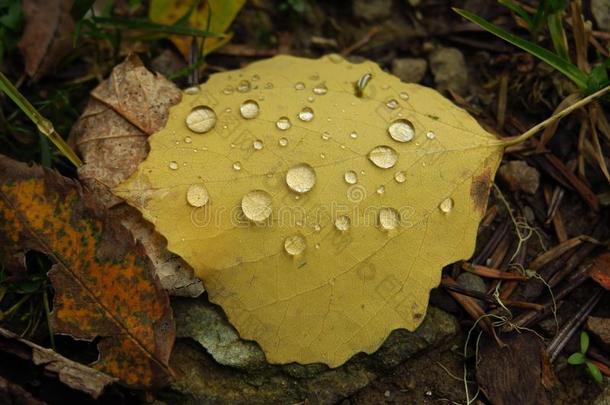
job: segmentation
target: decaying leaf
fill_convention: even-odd
[[[280,56],[253,64],[241,70],[216,74],[197,92],[191,89],[171,111],[166,127],[149,138],[151,152],[134,174],[113,191],[138,209],[168,241],[168,249],[184,258],[203,280],[211,301],[221,305],[242,337],[258,341],[270,362],[324,363],[337,367],[357,352],[374,352],[395,328],[415,329],[425,316],[429,290],[439,284],[442,266],[472,255],[478,223],[485,210],[490,184],[502,155],[503,143],[482,129],[473,118],[430,88],[402,83],[371,62],[351,64],[335,54],[316,60]],[[359,98],[356,83],[364,89]]]
[[[117,379],[104,373],[81,364],[64,357],[50,349],[45,348],[22,338],[7,330],[0,328],[0,341],[3,347],[10,346],[14,346],[13,350],[18,350],[21,352],[27,352],[28,360],[35,364],[43,367],[49,373],[57,376],[61,382],[74,389],[88,394],[95,399],[101,395],[106,387],[116,382]]]
[[[129,176],[148,153],[147,137],[165,125],[170,106],[180,101],[181,93],[177,87],[162,76],[148,71],[137,56],[133,55],[114,68],[111,76],[92,91],[89,103],[70,134],[70,142],[86,163],[79,170],[79,177],[105,206],[113,209],[122,223],[144,247],[164,288],[176,295],[197,296],[203,292],[203,287],[198,279],[194,278],[192,270],[183,260],[167,251],[165,240],[156,233],[137,211],[124,204],[109,192],[109,187],[114,187]]]
[[[245,0],[207,0],[205,1],[198,1],[188,20],[189,26],[199,29],[217,33],[225,33],[238,13],[245,3]],[[149,12],[149,18],[153,21],[165,24],[173,24],[186,14],[193,5],[193,2],[189,0],[153,0],[150,5]],[[207,54],[222,46],[230,40],[233,35],[229,34],[223,37],[211,37],[198,40],[203,42],[203,53]],[[192,39],[189,37],[175,35],[170,38],[185,58],[189,58],[189,52]]]
[[[89,205],[77,183],[58,174],[11,160],[0,155],[0,253],[9,255],[13,252],[33,249],[47,254],[55,263],[49,275],[55,289],[54,306],[51,318],[54,332],[73,336],[78,339],[92,340],[99,337],[100,358],[92,367],[118,378],[126,384],[138,386],[151,386],[165,382],[170,374],[168,362],[175,335],[175,329],[167,294],[163,291],[139,245],[133,244],[128,232],[113,218],[104,217],[102,208]]]
[[[74,22],[70,14],[70,9],[74,0],[24,0],[22,5],[26,23],[22,37],[19,43],[19,47],[24,57],[26,74],[35,80],[52,70],[62,58],[72,50],[72,40],[71,36],[74,29]]]
[[[596,256],[591,265],[589,274],[591,278],[607,290],[610,290],[610,253],[606,252]]]
[[[477,372],[477,381],[488,399],[494,404],[498,405],[525,404],[551,404],[543,385],[543,381],[545,377],[545,359],[546,355],[544,346],[540,339],[531,334],[523,333],[515,333],[509,336],[503,336],[506,347],[497,346],[496,342],[484,338],[478,351]]]

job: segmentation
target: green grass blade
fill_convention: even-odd
[[[42,116],[20,92],[13,85],[4,74],[0,71],[0,90],[7,94],[38,128],[59,150],[59,151],[77,167],[83,166],[82,161],[64,140],[55,130],[51,122]]]
[[[528,41],[514,35],[494,25],[472,13],[461,9],[453,8],[454,11],[463,17],[480,26],[489,32],[514,45],[531,54],[556,69],[576,84],[581,90],[586,90],[587,86],[587,75],[574,65],[548,50]]]
[[[551,39],[556,53],[562,58],[567,61],[569,61],[569,58],[567,44],[567,40],[564,28],[563,29],[561,14],[557,13],[548,16],[547,23],[548,28]]]

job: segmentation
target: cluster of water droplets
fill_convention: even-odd
[[[241,210],[246,219],[256,223],[264,223],[270,219],[273,209],[273,197],[265,190],[255,189],[245,194],[241,200]],[[295,200],[312,190],[316,183],[316,170],[310,165],[304,162],[293,165],[286,173],[284,182],[292,192],[296,193]],[[212,130],[216,126],[218,118],[214,110],[205,104],[192,108],[186,117],[186,127],[196,134],[204,134]],[[391,121],[386,129],[389,140],[397,145],[411,143],[416,137],[416,131],[412,122],[404,118],[399,118]],[[399,152],[389,144],[381,144],[372,148],[368,153],[368,159],[378,168],[384,170],[395,167],[399,160]],[[399,211],[391,207],[379,208],[377,220],[379,228],[384,231],[392,231],[400,226],[401,220]],[[308,78],[317,82],[310,88],[302,80],[293,84],[296,92],[310,91],[306,99],[309,103],[313,103],[316,96],[323,96],[330,92],[325,82],[321,82],[318,73]],[[205,207],[210,200],[210,196],[204,184],[193,184],[187,189],[186,198],[189,205],[196,208]],[[306,250],[307,244],[306,238],[299,232],[284,238],[284,248],[286,253],[293,256],[300,255]],[[242,79],[235,86],[227,85],[221,92],[226,95],[237,93],[245,94],[259,88],[255,83],[261,78],[257,75],[253,75],[250,80]],[[239,107],[239,115],[246,120],[253,120],[259,117],[262,107],[254,98],[246,98]],[[296,115],[296,119],[306,124],[314,120],[315,113],[311,105],[304,105]],[[338,215],[334,221],[334,226],[338,232],[348,232],[352,224],[349,215]],[[280,133],[290,130],[294,124],[289,116],[280,116],[275,121],[275,127]],[[347,186],[355,186],[360,179],[356,170],[347,170],[342,177]],[[439,210],[446,215],[450,214],[454,207],[454,199],[447,197],[438,204]],[[407,172],[399,170],[394,172],[393,179],[398,185],[407,182]],[[397,110],[400,106],[400,101],[395,98],[389,98],[383,103],[388,110]],[[265,147],[262,139],[256,139],[252,141],[253,151],[260,151]],[[277,143],[280,148],[290,145],[287,137],[279,137]],[[194,95],[199,93],[199,87],[192,87],[185,90],[185,94]],[[344,59],[337,55],[330,55],[329,59],[334,63],[341,63]],[[427,131],[424,138],[431,141],[437,138],[433,131]],[[386,190],[386,185],[379,185],[375,190],[378,195],[383,195]],[[179,170],[179,164],[175,161],[170,161],[168,165],[170,170]],[[320,135],[322,140],[329,141],[332,137],[329,132],[325,131]],[[409,99],[409,95],[403,91],[398,94],[398,99],[405,101]],[[233,171],[241,171],[242,165],[237,161],[232,164]],[[348,138],[355,140],[359,138],[358,132],[351,131]],[[267,90],[274,88],[273,83],[267,82],[261,87]],[[192,143],[192,137],[186,136],[183,141],[188,144]],[[314,228],[318,232],[322,229],[317,223]],[[265,96],[259,95],[258,100],[264,100]],[[232,108],[226,108],[225,112],[230,113]],[[320,157],[325,159],[325,154],[321,152]],[[331,117],[326,120],[331,123]],[[345,145],[340,146],[345,149]]]

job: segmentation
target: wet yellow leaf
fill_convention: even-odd
[[[237,14],[245,3],[245,0],[208,0],[204,1],[199,1],[188,20],[188,25],[194,28],[205,30],[216,33],[224,33],[229,27]],[[194,2],[191,0],[152,0],[149,10],[149,18],[154,22],[166,24],[173,24],[186,14]],[[218,38],[215,37],[205,38],[203,50],[205,55],[220,47],[230,40],[232,35],[230,34],[226,36]],[[169,37],[185,58],[188,58],[190,45],[192,40],[191,37],[174,35]]]
[[[334,55],[315,60],[281,56],[252,64],[244,69],[213,75],[200,91],[188,90],[181,103],[172,108],[166,128],[150,137],[151,152],[135,173],[113,191],[139,209],[168,241],[168,248],[186,260],[203,280],[211,301],[221,305],[243,338],[258,341],[270,362],[324,363],[336,367],[358,352],[374,352],[394,328],[416,329],[424,317],[430,289],[439,284],[442,266],[472,255],[478,223],[485,209],[490,185],[502,154],[503,143],[482,129],[472,117],[430,88],[400,82],[371,62],[352,64]],[[373,75],[359,98],[354,85],[369,74]]]

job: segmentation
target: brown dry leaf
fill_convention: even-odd
[[[118,378],[128,385],[150,387],[165,383],[171,375],[168,362],[175,335],[175,329],[168,296],[152,273],[151,267],[139,245],[135,245],[127,232],[116,219],[105,215],[105,209],[85,198],[78,184],[53,172],[34,167],[0,156],[0,248],[4,254],[31,249],[46,253],[55,263],[49,275],[55,289],[54,306],[51,318],[54,332],[73,336],[78,339],[91,340],[100,337],[99,345],[100,358],[92,367]]]
[[[64,357],[50,349],[42,347],[27,340],[21,338],[17,335],[5,329],[0,328],[0,341],[4,349],[14,351],[27,352],[28,360],[37,365],[42,365],[47,372],[57,376],[62,383],[74,389],[88,394],[95,399],[101,395],[106,387],[116,382],[117,379],[99,371],[76,362]]]
[[[108,191],[108,187],[114,187],[129,176],[148,153],[147,137],[165,125],[170,107],[181,100],[181,92],[176,86],[161,75],[148,71],[137,56],[131,55],[121,64],[115,67],[109,79],[103,82],[93,91],[88,105],[71,132],[69,141],[81,156],[85,165],[79,169],[79,177],[105,206],[118,211],[117,215],[124,226],[130,230],[136,239],[140,241],[152,262],[164,288],[175,295],[196,296],[203,292],[201,281],[193,277],[192,269],[177,256],[168,252],[165,247],[166,243],[142,217],[137,211],[125,205]]]
[[[547,383],[549,379],[547,374],[543,373],[545,366],[544,344],[535,335],[523,333],[515,333],[509,336],[503,335],[502,339],[507,347],[500,347],[492,339],[483,339],[478,352],[478,357],[476,378],[482,390],[491,403],[498,405],[527,404],[551,404],[543,385],[543,378]]]
[[[72,34],[75,26],[70,11],[74,0],[23,0],[22,5],[26,23],[22,37],[18,45],[25,59],[25,71],[32,79],[36,80],[48,73],[57,65],[60,60],[72,50]]]
[[[353,65],[336,54],[314,60],[282,56],[254,63],[243,69],[212,75],[207,83],[183,96],[181,103],[173,107],[166,126],[149,138],[151,152],[131,177],[112,191],[139,209],[168,241],[168,249],[182,256],[203,280],[211,301],[221,305],[242,338],[258,341],[270,362],[324,363],[336,367],[358,352],[375,352],[393,329],[416,329],[425,316],[430,288],[438,286],[442,266],[472,255],[478,223],[485,211],[489,188],[504,148],[504,143],[482,129],[472,117],[430,88],[404,83],[369,61]],[[360,98],[353,84],[370,73],[373,77]]]
[[[589,276],[604,288],[607,290],[610,290],[610,252],[606,252],[597,256],[593,261],[590,268]]]

